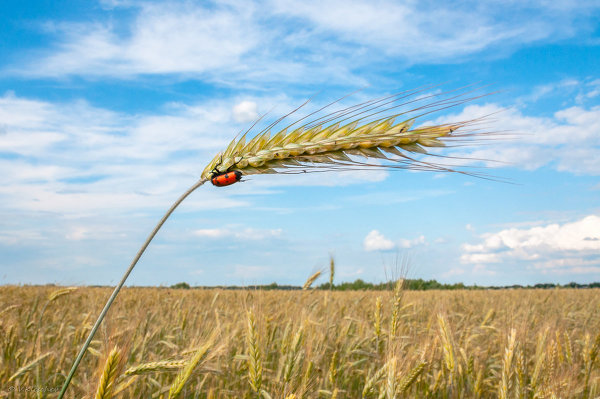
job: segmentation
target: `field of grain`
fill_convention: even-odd
[[[441,398],[485,397],[494,398],[592,398],[600,396],[600,371],[598,355],[600,339],[600,289],[581,290],[415,291],[362,292],[218,290],[182,290],[151,288],[127,288],[121,293],[83,360],[69,388],[67,398],[111,398],[401,398],[406,397]],[[5,287],[0,287],[0,398],[55,398],[77,353],[111,290],[107,288]]]

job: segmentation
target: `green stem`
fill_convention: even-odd
[[[183,201],[188,196],[199,187],[205,183],[208,179],[200,179],[182,195],[174,203],[158,223],[146,240],[138,252],[120,281],[109,298],[97,319],[79,353],[63,385],[60,393],[57,399],[62,399],[78,366],[91,342],[96,332],[105,316],[125,282],[140,258],[161,227],[173,212]]]

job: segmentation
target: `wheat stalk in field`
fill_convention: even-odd
[[[194,355],[176,377],[170,388],[168,398],[173,399],[179,397],[184,386],[191,376],[197,366],[205,361],[210,349],[216,338],[216,332],[207,341],[207,342],[198,349]]]
[[[482,134],[477,128],[486,118],[435,125],[422,125],[414,128],[416,120],[427,115],[464,104],[480,97],[473,94],[476,90],[465,88],[440,93],[426,94],[435,87],[427,87],[408,91],[346,107],[319,117],[315,115],[341,101],[341,99],[303,117],[272,135],[272,130],[286,118],[298,111],[302,106],[272,123],[265,129],[246,142],[247,133],[232,141],[224,151],[216,155],[203,171],[199,180],[180,196],[161,219],[143,244],[109,298],[88,335],[64,383],[58,398],[62,399],[75,372],[102,321],[128,277],[144,252],[159,230],[176,208],[195,190],[211,179],[215,185],[227,185],[237,181],[243,175],[274,173],[301,173],[313,171],[328,171],[371,168],[406,169],[446,172],[457,172],[486,178],[481,174],[454,169],[441,163],[418,160],[417,155],[430,155],[426,148],[444,147],[449,143],[469,144],[473,139]],[[220,182],[214,179],[225,177]],[[235,172],[230,176],[222,174]]]
[[[52,352],[48,352],[38,357],[26,365],[17,370],[8,380],[8,382],[15,380],[25,374],[31,370],[44,359],[52,354]]]
[[[131,376],[138,375],[155,372],[162,372],[177,371],[184,367],[188,361],[186,360],[169,360],[165,361],[149,362],[140,365],[128,368],[123,374],[126,376]]]
[[[427,364],[426,362],[421,362],[410,371],[402,380],[399,385],[400,387],[399,389],[401,393],[406,392],[410,387],[417,379],[423,371]]]
[[[329,285],[329,289],[332,290],[333,289],[333,285],[335,273],[335,261],[333,256],[331,254],[330,259],[330,268]]]
[[[379,341],[381,337],[382,331],[381,327],[382,313],[382,300],[380,296],[376,298],[376,305],[374,314],[374,318],[373,325],[376,339]]]
[[[103,371],[101,375],[100,381],[96,392],[95,399],[108,399],[112,397],[111,393],[113,389],[115,381],[118,375],[119,364],[121,360],[121,355],[120,351],[118,347],[114,347],[112,351],[108,355]]]
[[[253,390],[257,394],[259,394],[262,384],[262,372],[263,374],[261,354],[258,341],[259,341],[255,318],[253,311],[247,311],[247,329],[246,336],[248,356],[248,374],[249,382]]]
[[[308,290],[317,279],[321,276],[322,272],[323,271],[319,270],[308,277],[304,284],[302,288],[304,290]]]
[[[508,342],[503,358],[503,364],[501,378],[501,382],[499,390],[499,398],[505,399],[509,397],[510,383],[511,376],[512,372],[511,370],[514,353],[515,349],[516,331],[513,327],[508,338]]]
[[[442,343],[443,352],[444,356],[444,362],[446,367],[449,372],[449,381],[452,386],[454,383],[456,371],[456,364],[455,347],[450,329],[447,323],[445,318],[443,314],[438,314],[437,318],[439,327],[439,333]]]

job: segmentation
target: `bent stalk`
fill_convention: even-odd
[[[161,219],[146,240],[134,258],[129,267],[116,287],[98,317],[79,353],[63,385],[60,393],[57,399],[62,399],[79,365],[96,332],[108,311],[125,282],[146,249],[157,233],[176,208],[194,191],[199,187],[205,183],[208,179],[200,179],[175,201],[174,203]]]

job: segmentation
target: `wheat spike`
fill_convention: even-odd
[[[381,336],[382,332],[381,330],[382,312],[382,299],[379,295],[376,299],[376,305],[374,315],[374,320],[373,324],[374,330],[377,340],[379,340]]]
[[[396,357],[392,357],[387,363],[387,378],[384,391],[386,399],[395,399],[397,396],[397,392],[398,388],[396,372],[396,364],[397,360]]]
[[[322,271],[319,270],[310,276],[308,278],[304,284],[302,288],[304,290],[308,290],[317,279],[321,276],[322,272]]]
[[[39,363],[47,357],[52,354],[52,352],[48,352],[38,357],[31,362],[24,366],[18,369],[8,380],[8,382],[10,382],[18,378],[31,370]]]
[[[118,375],[119,364],[121,359],[121,355],[120,351],[118,347],[114,347],[108,356],[102,373],[98,387],[96,392],[95,399],[107,399],[112,397],[112,392],[114,385],[114,383]]]
[[[425,96],[416,96],[424,90],[417,90],[370,101],[334,112],[292,129],[303,118],[272,135],[270,130],[286,117],[280,119],[248,141],[245,134],[231,142],[225,150],[217,154],[202,172],[201,177],[208,180],[214,175],[235,170],[247,175],[267,173],[276,173],[278,169],[306,171],[311,168],[326,166],[328,170],[342,170],[353,167],[367,167],[382,166],[353,160],[351,155],[369,159],[382,159],[391,168],[448,171],[456,171],[439,164],[418,161],[409,154],[429,154],[425,147],[444,147],[448,141],[472,138],[474,132],[465,128],[477,125],[482,119],[413,128],[415,121],[421,116],[462,104],[475,98],[465,97],[470,92],[459,89],[458,94],[450,92]],[[415,107],[382,117],[391,110],[401,111],[403,107]],[[397,102],[411,97],[414,99],[403,103]],[[429,99],[438,97],[434,102]]]
[[[399,389],[401,393],[405,393],[416,380],[423,371],[427,363],[425,362],[421,362],[410,371],[410,373],[401,380]]]
[[[330,256],[330,267],[329,286],[330,290],[334,289],[333,288],[333,285],[335,273],[335,264],[334,257],[332,256]]]
[[[397,280],[394,291],[394,294],[392,306],[392,315],[390,323],[390,334],[392,337],[396,336],[399,325],[399,320],[400,316],[401,306],[403,295],[403,291],[405,280],[401,278]]]
[[[442,341],[442,347],[444,356],[444,360],[446,367],[450,373],[449,377],[450,379],[450,384],[453,384],[455,375],[455,366],[456,366],[454,345],[451,332],[445,318],[442,314],[438,314],[438,323],[440,330],[440,337]]]
[[[296,332],[289,346],[285,361],[284,372],[283,378],[285,383],[287,383],[291,380],[293,373],[298,366],[301,349],[302,344],[304,339],[304,329],[301,325]]]
[[[139,375],[154,372],[162,372],[177,371],[182,368],[187,364],[188,360],[177,360],[161,361],[144,363],[139,365],[128,368],[123,374],[127,376]]]
[[[387,362],[378,370],[371,376],[367,378],[362,392],[362,398],[365,398],[375,391],[375,386],[380,383],[383,379],[387,372]]]
[[[212,345],[216,337],[216,333],[212,333],[214,334],[208,339],[206,343],[199,348],[194,355],[176,377],[170,388],[168,399],[176,399],[180,394],[185,384],[190,377],[197,366],[205,360]]]
[[[518,347],[517,352],[517,358],[516,369],[518,385],[516,398],[522,399],[526,397],[526,382],[525,357],[522,349]]]
[[[48,299],[49,303],[57,299],[62,296],[67,295],[76,290],[77,290],[77,287],[68,287],[66,288],[60,289],[53,292],[49,295]]]
[[[565,346],[565,355],[564,355],[567,362],[571,365],[573,364],[573,353],[571,340],[568,332],[566,331],[564,332]]]
[[[262,371],[263,373],[261,355],[258,340],[258,335],[254,313],[248,310],[247,315],[247,338],[246,336],[248,355],[248,374],[250,385],[255,393],[259,393],[262,385]]]
[[[339,361],[339,353],[336,349],[333,354],[331,359],[328,376],[330,382],[333,387],[335,388],[336,383],[338,375]]]
[[[499,391],[499,398],[505,399],[509,397],[510,381],[512,374],[512,363],[514,354],[516,338],[516,331],[513,327],[508,337],[508,341],[503,358],[503,366],[502,370],[501,383]]]

